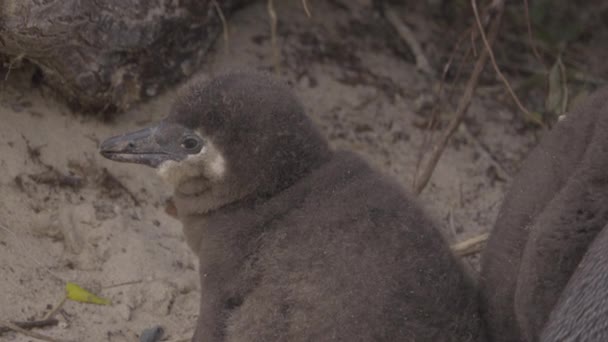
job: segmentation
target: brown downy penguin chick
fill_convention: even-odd
[[[537,341],[550,313],[590,244],[608,221],[608,95],[608,89],[603,89],[592,96],[570,113],[549,132],[525,161],[506,198],[500,211],[483,256],[481,278],[483,312],[492,341]]]
[[[157,168],[160,175],[175,187],[174,202],[189,245],[199,257],[201,280],[201,303],[194,341],[480,341],[481,335],[475,288],[465,274],[432,221],[398,183],[374,170],[359,157],[349,152],[333,152],[305,114],[301,105],[285,86],[264,75],[237,73],[218,78],[207,84],[196,83],[178,97],[169,116],[156,126],[107,140],[101,145],[101,153],[111,160],[146,164]]]

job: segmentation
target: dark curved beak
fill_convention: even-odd
[[[162,162],[174,159],[171,154],[164,152],[162,147],[156,142],[155,135],[158,127],[151,127],[122,135],[109,138],[102,143],[100,147],[100,151],[101,155],[108,159],[119,162],[135,163],[147,165],[151,167],[158,167]]]

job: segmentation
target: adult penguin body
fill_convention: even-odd
[[[481,282],[483,314],[487,323],[489,334],[492,341],[537,341],[550,315],[563,291],[592,242],[608,222],[608,88],[596,93],[568,114],[541,141],[526,160],[506,197],[485,250],[482,262]],[[586,324],[583,319],[577,323],[570,319],[571,324]]]
[[[168,117],[153,127],[107,140],[101,147],[101,154],[112,160],[147,164],[157,168],[161,176],[175,186],[174,201],[189,245],[199,257],[201,278],[201,305],[194,341],[480,341],[482,337],[475,289],[432,221],[419,206],[394,180],[374,170],[358,156],[348,152],[333,152],[305,114],[300,104],[285,86],[263,74],[235,73],[218,78],[207,84],[195,83],[179,96]]]
[[[564,289],[550,315],[548,321],[543,328],[540,341],[545,342],[595,342],[608,341],[608,325],[607,321],[608,313],[608,224],[596,237]]]

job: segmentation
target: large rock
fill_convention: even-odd
[[[207,51],[223,28],[212,1],[200,0],[0,0],[0,53],[14,59],[24,58],[39,66],[48,85],[56,90],[72,104],[84,110],[103,111],[124,110],[131,104],[143,98],[153,96],[165,86],[188,76],[204,58]],[[236,6],[253,0],[216,0],[226,14]]]

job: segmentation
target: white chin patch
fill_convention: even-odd
[[[179,171],[181,162],[177,162],[172,160],[168,160],[160,164],[157,168],[157,172],[162,179],[166,182],[170,184],[175,186],[179,182],[180,176],[180,172]]]
[[[185,159],[179,162],[170,160],[164,162],[157,167],[157,172],[164,181],[176,187],[185,182],[197,178],[204,178],[212,183],[220,181],[224,177],[226,170],[226,163],[224,158],[212,143],[208,142],[206,146],[197,154],[190,155]]]

